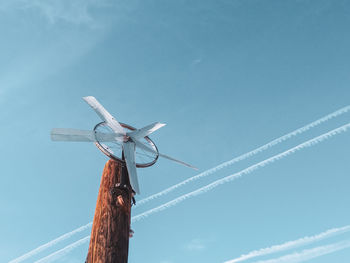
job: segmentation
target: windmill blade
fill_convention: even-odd
[[[159,153],[159,156],[170,160],[178,163],[188,167],[195,170],[199,170],[198,168],[182,161],[169,156],[164,154]]]
[[[84,130],[65,128],[54,128],[51,132],[51,139],[54,141],[64,141],[85,142],[96,142],[94,141],[104,142],[123,141],[123,137],[124,135],[112,133],[95,133],[94,131]]]
[[[123,143],[123,150],[125,157],[126,164],[129,176],[130,183],[133,190],[138,194],[140,194],[140,192],[137,174],[136,170],[135,153],[135,143],[131,141],[128,141]]]
[[[97,132],[95,133],[96,139],[97,141],[102,142],[114,142],[119,141],[117,142],[122,142],[124,138],[124,136],[123,134],[111,133],[103,133]]]
[[[95,140],[95,135],[93,131],[83,130],[74,129],[58,128],[54,128],[51,132],[51,140],[56,141],[67,141],[88,142],[94,142]]]
[[[138,139],[143,138],[146,136],[147,136],[160,128],[166,125],[166,124],[161,123],[158,122],[151,124],[140,129],[127,133],[127,135],[135,139]]]
[[[105,108],[99,103],[95,97],[91,96],[86,96],[88,97],[83,97],[83,98],[93,109],[99,116],[102,120],[103,120],[117,133],[123,134],[124,135],[126,134],[124,129],[121,125]]]
[[[199,169],[191,165],[180,160],[174,158],[167,155],[166,155],[159,153],[159,157],[160,156],[162,157],[178,163],[193,169],[196,170],[198,170]],[[136,146],[144,150],[154,154],[157,154],[157,152],[151,148],[149,147],[137,140],[134,140]]]

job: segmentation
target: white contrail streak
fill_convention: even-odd
[[[92,223],[91,222],[89,223],[61,236],[47,243],[42,245],[31,251],[19,257],[8,262],[9,263],[18,263],[23,261],[35,255],[48,248],[53,246],[58,243],[69,238],[74,235],[87,229],[91,227]]]
[[[41,263],[52,262],[60,258],[68,253],[72,250],[86,242],[88,242],[90,238],[90,236],[87,236],[83,238],[61,249],[39,260],[34,262],[35,263]]]
[[[162,211],[175,205],[191,197],[193,197],[211,190],[220,185],[233,180],[245,174],[248,174],[259,168],[267,165],[285,157],[302,149],[312,146],[321,142],[333,136],[346,131],[350,128],[350,123],[342,126],[317,137],[316,137],[286,151],[276,155],[263,161],[249,167],[239,172],[229,176],[225,177],[214,182],[206,186],[202,187],[197,190],[181,196],[171,201],[133,217],[131,219],[132,222],[135,222],[147,217],[152,214]],[[84,240],[86,241],[86,237],[76,242]]]
[[[346,131],[350,128],[350,123],[349,123],[331,131],[307,141],[292,148],[258,163],[251,166],[236,173],[215,181],[207,185],[189,193],[185,194],[166,203],[142,213],[132,218],[132,222],[135,222],[146,217],[150,215],[161,211],[178,204],[184,201],[189,198],[202,194],[213,189],[220,185],[231,181],[246,174],[249,174],[254,171],[258,169],[274,162],[283,158],[300,150],[304,148],[310,147],[323,141],[333,136]]]
[[[137,205],[134,207],[139,207],[144,204],[150,201],[166,194],[188,183],[199,179],[200,178],[210,175],[216,172],[221,169],[252,156],[288,139],[304,132],[325,122],[350,111],[350,105],[349,105],[327,115],[296,130],[278,138],[273,140],[268,143],[249,152],[221,164],[183,181],[162,191],[152,195],[137,202]],[[7,263],[17,263],[21,262],[26,259],[33,256],[46,249],[70,237],[75,234],[84,230],[88,228],[92,225],[92,222],[88,223],[88,224],[61,236],[56,239],[49,242]]]
[[[336,235],[342,234],[350,231],[350,225],[339,228],[333,228],[319,234],[311,236],[307,236],[293,241],[289,241],[279,245],[274,245],[270,247],[264,248],[258,250],[254,250],[246,254],[244,254],[237,258],[230,260],[224,262],[227,263],[235,263],[247,260],[253,258],[262,256],[287,250],[306,245],[326,239],[332,237]]]
[[[350,240],[346,240],[348,241],[343,241],[335,243],[328,245],[321,246],[309,249],[304,250],[300,252],[297,252],[293,253],[273,259],[258,261],[254,263],[295,263],[304,262],[324,255],[336,252],[337,251],[345,249],[350,247]]]
[[[289,133],[271,141],[264,145],[253,150],[221,164],[192,177],[185,180],[162,191],[152,195],[137,202],[136,207],[138,207],[152,200],[160,197],[186,184],[212,174],[226,167],[250,157],[268,149],[269,148],[297,135],[305,132],[312,128],[317,126],[340,115],[345,113],[350,110],[350,106],[346,106],[338,110],[319,119],[304,126]]]

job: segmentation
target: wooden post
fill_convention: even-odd
[[[109,160],[106,164],[103,171],[96,207],[91,234],[91,236],[86,263],[127,263],[128,259],[128,253],[130,228],[131,202],[131,192],[129,187],[124,188],[123,185],[130,186],[126,167],[122,164],[113,160]]]

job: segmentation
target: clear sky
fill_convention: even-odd
[[[246,152],[334,111],[350,104],[350,2],[345,0],[290,0],[286,1],[260,0],[202,0],[194,1],[144,0],[1,0],[0,5],[0,108],[1,136],[0,159],[0,262],[7,262],[47,242],[92,220],[102,171],[107,158],[91,143],[59,143],[50,141],[50,129],[56,127],[91,129],[100,119],[80,97],[93,95],[120,121],[138,127],[157,121],[168,124],[152,135],[160,151],[191,163],[203,171]],[[171,263],[188,262],[223,262],[253,250],[350,224],[350,164],[349,160],[350,133],[346,132],[231,182],[133,224],[135,235],[130,241],[129,262]],[[132,211],[135,215],[218,179],[231,174],[350,121],[349,112],[260,154],[186,186]],[[163,159],[151,168],[138,170],[141,189],[140,200],[198,173]],[[308,261],[321,263],[330,262],[344,263],[350,261],[350,248]],[[87,254],[88,242],[55,262],[82,263]],[[89,234],[85,231],[26,261],[33,262]],[[350,239],[348,234],[329,239],[325,244]]]

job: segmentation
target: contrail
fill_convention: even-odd
[[[207,185],[189,193],[185,194],[166,203],[142,213],[132,218],[132,222],[135,222],[146,217],[150,215],[161,211],[178,204],[184,201],[189,198],[202,194],[213,189],[220,185],[231,181],[246,174],[249,174],[254,171],[258,169],[274,162],[283,158],[300,150],[304,148],[310,147],[338,134],[347,131],[350,127],[350,123],[330,131],[314,138],[296,146],[288,150],[267,159],[251,166],[236,173],[215,181]]]
[[[289,133],[271,141],[264,145],[253,150],[221,164],[192,177],[185,180],[162,191],[152,195],[137,202],[136,207],[138,207],[152,200],[160,197],[188,183],[199,179],[200,178],[210,175],[226,167],[243,160],[247,158],[255,155],[292,137],[296,136],[305,132],[312,128],[317,126],[323,123],[349,111],[350,110],[350,106],[346,106],[338,110],[319,119],[304,126]]]
[[[346,240],[348,241],[343,241],[335,243],[328,245],[321,246],[310,249],[307,249],[300,252],[297,252],[293,253],[273,259],[258,261],[254,263],[295,263],[304,262],[324,255],[336,252],[337,251],[345,249],[350,247],[350,240]]]
[[[190,178],[183,181],[160,192],[150,196],[137,202],[136,208],[150,201],[166,194],[190,182],[209,175],[214,173],[219,170],[254,155],[267,149],[292,137],[302,133],[325,122],[350,111],[350,105],[349,105],[327,115],[296,130],[278,138],[268,143],[249,152],[221,164]],[[30,257],[35,255],[40,252],[70,237],[76,233],[80,232],[91,226],[92,222],[88,223],[88,224],[61,236],[56,239],[49,242],[7,263],[18,263]]]
[[[247,260],[253,258],[262,256],[287,250],[306,245],[326,239],[332,237],[336,235],[342,234],[350,231],[350,225],[348,225],[343,227],[330,229],[326,231],[316,235],[311,236],[307,236],[293,241],[289,241],[282,244],[260,249],[258,250],[254,250],[246,254],[244,254],[237,258],[223,262],[226,263],[235,263]]]
[[[45,244],[40,246],[33,250],[17,258],[12,260],[9,262],[7,263],[16,263],[21,262],[27,259],[28,258],[33,256],[48,248],[53,246],[58,243],[64,240],[69,238],[77,233],[81,232],[87,229],[92,226],[92,223],[91,222],[89,223],[61,236]]]
[[[71,251],[72,250],[86,242],[89,241],[90,237],[91,236],[87,236],[83,238],[61,249],[39,260],[34,262],[35,263],[42,263],[55,261],[57,259],[65,255]]]
[[[276,155],[263,161],[249,167],[239,172],[234,174],[215,181],[214,182],[189,193],[181,196],[170,201],[164,204],[140,214],[132,217],[130,222],[136,222],[145,218],[152,214],[162,211],[175,205],[191,197],[193,197],[211,190],[220,185],[233,180],[245,174],[248,174],[258,169],[285,157],[300,150],[304,148],[310,147],[319,143],[331,137],[343,132],[347,131],[350,127],[350,123],[349,123],[336,129],[330,131],[296,146],[286,151]],[[85,242],[88,237],[83,238],[76,242],[86,240],[80,244]]]

